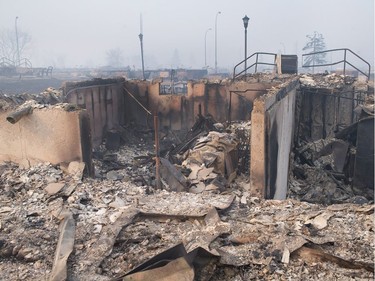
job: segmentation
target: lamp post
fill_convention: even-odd
[[[18,35],[17,24],[18,16],[16,16],[15,21],[15,25],[16,39],[17,55],[17,60],[18,66],[20,65],[20,61],[19,46]]]
[[[207,68],[207,43],[206,41],[207,37],[207,33],[211,30],[213,29],[211,28],[210,28],[206,30],[205,35],[205,68]]]
[[[145,79],[144,64],[143,48],[143,34],[141,33],[137,36],[139,36],[141,49],[141,53],[142,67],[142,75],[144,81]]]
[[[245,62],[244,60],[245,64],[245,76],[247,73],[247,29],[249,20],[249,16],[248,18],[246,14],[244,18],[242,18],[244,26],[245,32]]]
[[[221,13],[219,10],[216,14],[215,21],[215,73],[217,73],[217,18],[220,13],[221,15]]]

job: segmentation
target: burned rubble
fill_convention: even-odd
[[[82,161],[54,164],[45,162],[27,167],[11,162],[3,162],[0,166],[0,269],[5,280],[270,280],[358,280],[374,278],[374,215],[373,190],[353,184],[356,171],[353,159],[360,149],[361,143],[359,132],[362,120],[373,116],[373,96],[369,95],[358,108],[358,120],[343,129],[339,126],[320,138],[302,133],[307,127],[297,129],[299,134],[291,154],[288,178],[288,197],[284,200],[266,199],[253,196],[250,184],[250,135],[254,134],[253,121],[219,122],[210,114],[198,114],[191,129],[181,134],[162,128],[160,154],[155,152],[154,132],[147,127],[132,125],[121,126],[101,144],[92,149],[92,162],[95,169],[92,177],[87,177],[87,169]],[[341,88],[354,82],[348,78],[335,75],[303,76],[298,78],[302,87]],[[157,189],[156,164],[159,157],[160,163],[161,189]],[[76,109],[62,103],[58,103],[53,106]],[[42,107],[43,102],[31,102],[35,108]]]
[[[79,174],[72,176],[51,165],[44,164],[30,169],[22,169],[10,163],[2,166],[1,182],[5,189],[1,196],[1,265],[3,278],[47,279],[52,272],[54,254],[60,231],[58,227],[66,209],[70,211],[75,222],[74,249],[68,260],[68,279],[73,280],[110,280],[116,276],[122,276],[135,267],[183,242],[188,253],[199,247],[211,254],[202,255],[208,260],[206,271],[201,272],[200,280],[235,280],[289,278],[293,279],[346,278],[355,276],[365,278],[372,276],[373,264],[373,218],[374,206],[370,204],[359,205],[350,203],[325,206],[288,199],[284,201],[266,200],[251,197],[239,189],[235,191],[235,195],[205,191],[199,194],[153,190],[148,196],[145,188],[125,181],[102,179],[81,179]],[[52,183],[64,185],[56,194],[48,191]],[[196,267],[194,263],[186,266],[186,270]],[[172,261],[172,257],[165,258]]]
[[[360,89],[357,96],[359,102],[354,110],[356,121],[352,124],[342,129],[339,124],[325,135],[327,137],[316,140],[313,140],[305,135],[299,137],[298,143],[295,147],[293,154],[292,175],[290,178],[289,196],[298,199],[309,202],[328,204],[345,202],[362,203],[366,203],[374,200],[373,191],[373,165],[369,160],[366,173],[370,183],[362,186],[353,183],[355,180],[355,160],[359,144],[365,139],[369,140],[373,139],[373,130],[370,123],[367,127],[367,132],[358,133],[358,127],[364,119],[370,120],[373,125],[374,115],[374,102],[373,93],[367,96],[365,89],[366,83],[357,81],[355,87]],[[329,89],[334,97],[333,89],[341,89],[348,85],[353,84],[354,79],[350,77],[344,77],[333,74],[331,75],[320,75],[313,78],[308,76],[302,76],[300,79],[302,85],[319,89]],[[373,159],[373,145],[367,142],[365,147],[361,147],[359,151],[365,150],[369,158]],[[359,162],[357,157],[357,166]]]

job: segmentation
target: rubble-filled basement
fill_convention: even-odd
[[[162,80],[97,79],[79,82],[66,82],[60,90],[49,88],[39,94],[1,95],[0,101],[0,280],[233,280],[372,280],[374,276],[374,95],[373,81],[337,74],[292,74],[254,73],[238,79],[188,81],[185,93],[162,94]]]

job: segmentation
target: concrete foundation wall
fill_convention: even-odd
[[[284,86],[275,92],[264,95],[255,100],[253,110],[251,115],[252,125],[251,143],[250,147],[251,151],[250,170],[250,190],[252,195],[263,198],[274,199],[285,199],[287,191],[287,183],[289,170],[289,157],[293,142],[295,123],[295,111],[296,91],[299,86],[298,79],[294,79]]]
[[[161,95],[160,90],[161,80],[148,81],[112,79],[71,83],[64,86],[64,91],[67,101],[87,110],[90,117],[90,122],[92,130],[94,147],[102,143],[107,131],[118,128],[119,125],[136,125],[153,127],[153,115],[158,113],[161,129],[171,129],[177,131],[187,131],[193,126],[199,113],[203,115],[211,114],[216,121],[223,122],[230,120],[249,120],[254,100],[265,93],[269,89],[281,82],[260,82],[228,81],[220,83],[209,83],[204,81],[196,82],[191,81],[187,83],[187,94]],[[153,114],[149,115],[142,106]]]
[[[353,113],[355,108],[358,104],[357,95],[354,91],[353,86],[349,85],[340,90],[318,89],[301,89],[297,99],[297,104],[296,119],[298,120],[299,126],[297,133],[296,138],[301,138],[309,141],[313,141],[334,136],[334,132],[348,126],[357,121],[357,116]]]
[[[251,115],[251,120],[252,124],[251,128],[250,153],[250,187],[252,196],[263,198],[265,197],[266,187],[266,174],[267,168],[266,164],[267,152],[266,142],[267,136],[266,118],[265,111],[266,111],[265,104],[265,97],[260,97],[254,101],[254,106]]]
[[[160,95],[160,81],[150,83],[147,88],[140,89],[138,81],[134,82],[128,81],[124,84],[140,102],[153,113],[158,112],[160,123],[160,128],[170,128],[173,130],[189,130],[195,122],[196,116],[200,113],[203,115],[211,114],[216,121],[220,122],[224,122],[228,120],[249,120],[251,111],[253,107],[253,101],[260,96],[277,83],[254,83],[250,84],[242,81],[237,82],[217,83],[195,82],[188,82],[186,95],[179,94],[171,95]],[[129,95],[125,94],[125,103],[133,106],[138,110],[130,111],[127,119],[144,124],[147,119],[146,115]]]
[[[111,80],[107,84],[103,82],[91,85],[92,84],[81,86],[79,83],[71,85],[64,90],[67,102],[78,105],[81,108],[86,109],[90,117],[90,125],[92,132],[92,137],[93,145],[97,146],[102,143],[104,137],[107,131],[114,129],[120,124],[124,124],[125,120],[125,109],[124,96],[122,82],[118,82]]]
[[[354,171],[353,184],[357,187],[363,190],[368,189],[372,190],[372,194],[374,191],[374,155],[375,157],[374,148],[374,118],[375,117],[371,116],[360,120],[358,124],[357,135],[357,149],[356,154]]]
[[[290,153],[291,150],[295,124],[294,115],[296,89],[292,89],[287,95],[267,111],[268,127],[268,166],[267,189],[266,198],[281,199],[286,199],[287,189]]]
[[[26,166],[34,165],[41,162],[49,162],[53,164],[58,164],[63,162],[68,163],[73,161],[86,162],[91,170],[91,151],[88,154],[81,148],[86,147],[92,150],[88,139],[90,130],[83,124],[88,118],[87,113],[81,110],[77,111],[69,112],[61,108],[45,108],[41,109],[34,109],[33,113],[26,116],[13,125],[5,120],[9,112],[0,112],[0,125],[1,129],[0,140],[0,161],[11,161]],[[84,139],[81,139],[81,132],[84,128],[85,132]]]
[[[124,118],[118,123],[122,125],[138,124],[142,126],[148,126],[153,124],[153,119],[125,90],[119,91],[119,96],[121,96],[123,105],[118,105],[121,114]],[[124,81],[124,88],[128,90],[132,94],[136,97],[139,102],[147,108],[150,98],[149,94],[150,90],[156,87],[158,90],[159,84],[151,84],[147,81],[140,81],[134,82]]]

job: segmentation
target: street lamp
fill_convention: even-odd
[[[140,42],[141,52],[142,68],[142,75],[144,81],[145,79],[144,62],[143,43],[143,27],[142,14],[140,14],[140,34],[138,35]]]
[[[138,36],[140,40],[141,52],[142,69],[142,75],[144,81],[145,79],[144,64],[143,48],[143,36],[142,31]]]
[[[219,10],[216,14],[215,21],[215,73],[217,73],[217,18],[220,13],[221,15],[221,13]]]
[[[247,72],[247,29],[249,20],[249,16],[248,18],[246,14],[244,18],[242,18],[245,30],[245,62],[244,60],[245,64],[245,76]]]
[[[19,46],[18,35],[17,24],[18,16],[16,16],[15,21],[15,25],[16,39],[17,55],[17,60],[18,66],[20,65],[20,61]]]
[[[207,68],[207,49],[206,51],[207,46],[206,39],[207,39],[207,35],[208,31],[212,30],[212,28],[210,28],[206,30],[205,35],[205,68]]]

